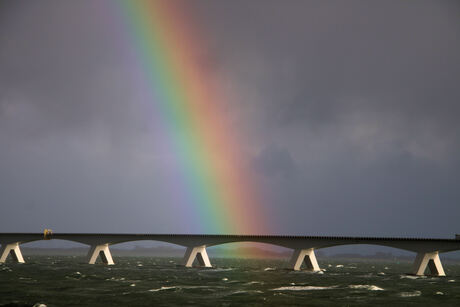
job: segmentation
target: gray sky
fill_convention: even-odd
[[[265,196],[264,209],[274,234],[415,236],[451,237],[459,232],[460,208],[460,12],[459,1],[291,1],[188,1],[190,13],[201,32],[204,44],[194,58],[232,99],[225,108],[232,129],[240,131],[243,138],[239,141]],[[197,232],[200,228],[181,215],[180,204],[173,204],[164,183],[174,181],[174,173],[169,173],[155,117],[149,105],[148,96],[139,85],[140,71],[129,59],[130,48],[106,1],[2,1],[0,5],[0,232],[39,231],[48,226],[58,232],[96,231],[107,232]]]

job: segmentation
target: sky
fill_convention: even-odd
[[[460,231],[460,4],[456,1],[269,1],[226,1],[197,0],[182,2],[200,35],[201,47],[191,56],[229,99],[222,103],[231,129],[241,136],[238,141],[263,195],[261,218],[267,218],[268,234],[442,237],[450,238]],[[0,232],[41,232],[44,227],[63,232],[195,233],[199,231],[171,199],[167,185],[174,180],[174,173],[168,171],[168,158],[146,90],[139,81],[142,77],[139,67],[133,64],[132,51],[114,15],[110,1],[4,1],[0,2]]]

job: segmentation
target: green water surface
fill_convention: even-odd
[[[390,306],[460,306],[460,265],[445,265],[446,277],[417,277],[403,274],[411,270],[411,263],[375,262],[356,262],[332,260],[320,260],[320,266],[326,270],[320,273],[296,272],[286,269],[287,262],[280,260],[212,259],[214,269],[186,268],[180,266],[180,258],[130,257],[117,257],[113,266],[87,264],[84,257],[56,257],[32,256],[27,258],[25,265],[9,262],[0,265],[0,306],[31,306],[40,303],[50,306],[255,306],[365,306],[373,305]]]

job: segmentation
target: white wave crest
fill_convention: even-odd
[[[151,289],[147,291],[152,292],[157,292],[159,291],[172,290],[177,288],[174,286],[162,286],[161,288],[155,289]]]
[[[363,289],[373,291],[383,291],[384,289],[374,285],[349,285],[348,287],[352,289]]]
[[[336,286],[287,286],[285,287],[281,287],[273,289],[271,290],[274,291],[304,291],[321,290],[325,290],[334,289],[338,287]]]
[[[409,275],[402,275],[401,274],[400,279],[413,279],[411,280],[420,279],[427,278],[427,276],[423,276]]]
[[[249,281],[251,282],[248,282],[244,285],[262,284],[264,283],[260,281]]]
[[[399,296],[402,297],[416,297],[421,296],[422,292],[417,290],[416,291],[410,292],[403,292],[399,293]]]
[[[225,272],[234,270],[234,268],[215,268],[211,270],[207,270],[206,273],[214,273]]]

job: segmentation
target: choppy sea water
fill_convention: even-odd
[[[403,274],[411,270],[411,263],[328,261],[320,261],[320,265],[325,271],[318,273],[288,271],[286,261],[278,260],[212,259],[213,269],[185,268],[179,265],[181,260],[176,258],[130,257],[117,257],[115,266],[106,266],[101,264],[87,265],[83,257],[54,257],[34,256],[26,258],[27,263],[23,264],[8,263],[0,265],[0,306],[32,306],[40,303],[49,306],[254,306],[327,306],[331,305],[344,306],[393,305],[460,306],[460,265],[445,265],[447,277],[419,277]]]

